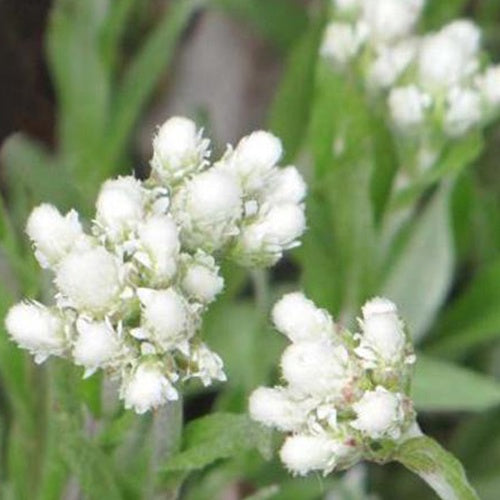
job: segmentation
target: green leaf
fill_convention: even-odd
[[[436,328],[438,336],[430,345],[430,351],[443,354],[445,356],[454,356],[462,354],[471,348],[499,337],[500,333],[500,257],[490,265],[479,273],[461,296],[447,308]]]
[[[308,127],[308,123],[313,97],[314,82],[316,65],[319,54],[319,47],[323,30],[324,20],[324,14],[313,21],[307,32],[302,36],[291,51],[287,63],[286,70],[275,97],[270,113],[270,129],[278,135],[283,142],[285,153],[284,163],[291,161],[296,155],[301,145],[304,134]]]
[[[455,457],[445,450],[436,442],[430,438],[423,436],[408,440],[400,446],[395,459],[413,472],[417,474],[444,500],[479,500],[478,496],[468,481],[464,470],[461,464]]]
[[[64,159],[62,166],[75,174],[80,182],[91,185],[99,175],[99,161],[95,156],[106,134],[106,128],[109,118],[109,109],[111,94],[110,73],[102,53],[100,42],[101,31],[106,19],[105,15],[109,7],[109,0],[57,0],[52,7],[47,38],[47,53],[58,101],[59,110],[58,133],[61,153]]]
[[[222,9],[231,14],[244,19],[254,26],[266,37],[277,45],[280,49],[286,49],[295,42],[303,34],[307,24],[306,10],[297,3],[289,0],[212,0],[211,5]]]
[[[392,205],[395,209],[410,206],[416,202],[428,188],[443,179],[456,177],[462,170],[476,160],[482,151],[484,146],[484,142],[481,131],[476,130],[457,141],[451,142],[444,150],[434,166],[426,171],[414,182],[408,187],[399,191],[392,201]]]
[[[250,420],[247,415],[224,413],[217,413],[197,419],[186,426],[183,438],[183,450],[172,458],[166,463],[165,472],[183,471],[187,472],[200,469],[218,460],[232,457],[244,451],[257,449],[264,457],[269,458],[270,454],[270,432],[258,424]]]
[[[424,13],[424,18],[426,29],[440,29],[444,23],[452,21],[454,18],[463,16],[463,12],[467,4],[467,0],[449,0],[445,1],[435,1],[427,2]]]
[[[426,411],[482,411],[492,406],[500,404],[500,384],[490,377],[480,374],[448,362],[422,355],[418,355],[415,375],[412,387],[412,395],[418,409]]]
[[[412,336],[417,341],[425,334],[432,323],[435,315],[445,298],[449,288],[453,274],[454,260],[454,250],[450,224],[449,208],[450,186],[446,185],[440,188],[425,208],[416,223],[403,249],[392,265],[381,291],[383,295],[394,301],[400,309],[401,315],[407,323]]]
[[[112,170],[122,151],[133,127],[148,98],[159,80],[165,68],[171,60],[180,37],[193,13],[200,3],[200,0],[177,0],[171,4],[158,23],[147,37],[143,45],[126,70],[122,81],[117,90],[111,113],[110,133],[106,136],[106,146],[102,161],[108,171]]]

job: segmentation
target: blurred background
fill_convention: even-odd
[[[44,298],[50,280],[39,272],[22,231],[32,206],[46,200],[65,210],[73,206],[89,216],[100,183],[107,178],[134,170],[139,177],[145,174],[152,151],[151,141],[156,126],[172,115],[187,115],[205,127],[217,153],[255,128],[271,129],[283,138],[287,160],[297,163],[311,182],[312,200],[309,214],[322,222],[313,224],[303,247],[265,276],[248,276],[228,266],[226,270],[227,294],[212,308],[204,326],[209,342],[224,359],[230,380],[226,387],[205,391],[189,387],[184,410],[186,423],[213,410],[245,412],[247,394],[258,385],[277,378],[276,363],[284,342],[271,332],[266,317],[270,303],[284,291],[301,287],[335,315],[344,309],[336,289],[335,265],[328,266],[331,251],[330,229],[319,214],[327,212],[305,143],[309,118],[315,112],[314,85],[315,58],[325,19],[322,0],[216,0],[203,2],[187,0],[0,0],[0,188],[2,196],[0,223],[0,315],[21,295]],[[500,380],[500,127],[494,124],[484,132],[484,147],[461,173],[453,192],[450,208],[453,255],[423,246],[427,260],[436,260],[431,275],[451,265],[439,304],[433,305],[433,323],[427,326],[419,348],[431,356],[417,385],[421,399],[421,426],[460,458],[483,499],[498,499],[500,487],[500,389],[496,380]],[[130,436],[140,436],[147,449],[149,417],[139,420],[102,403],[100,376],[81,383],[80,374],[56,360],[38,368],[2,334],[0,345],[0,479],[3,498],[153,498],[143,491],[146,450],[130,443]],[[182,498],[205,500],[250,498],[305,499],[433,499],[431,491],[398,465],[360,466],[347,473],[292,481],[276,460],[266,461],[254,450],[194,471],[183,489]],[[464,15],[479,23],[492,61],[500,61],[500,3],[496,0],[428,2],[423,27],[432,28]],[[346,309],[355,308],[374,285],[363,290]],[[254,297],[264,278],[266,299]],[[436,227],[429,228],[429,245],[435,240]]]

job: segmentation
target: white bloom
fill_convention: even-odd
[[[352,376],[352,371],[347,350],[342,346],[336,346],[326,341],[309,341],[291,344],[284,352],[281,359],[281,365],[284,378],[290,385],[291,390],[301,394],[325,396],[337,398]]]
[[[237,256],[242,262],[259,263],[265,265],[273,264],[281,257],[283,250],[292,248],[298,245],[298,238],[305,232],[306,222],[303,207],[295,204],[287,203],[280,205],[268,207],[255,221],[243,228],[239,239]]]
[[[482,117],[481,100],[479,93],[475,91],[465,89],[455,88],[450,91],[447,97],[447,109],[444,118],[444,129],[446,133],[452,137],[457,137],[462,135],[480,122]]]
[[[363,307],[363,318],[360,322],[363,331],[360,346],[356,351],[363,358],[369,359],[374,356],[383,360],[388,363],[392,364],[401,361],[403,356],[406,342],[406,338],[401,320],[399,318],[396,306],[389,299],[375,298],[368,302]]]
[[[422,124],[425,116],[425,110],[430,104],[430,98],[419,90],[414,84],[409,86],[393,88],[389,95],[388,101],[392,120],[396,126],[404,130]]]
[[[96,219],[98,223],[106,232],[109,237],[113,240],[123,237],[127,231],[133,229],[143,216],[144,208],[144,194],[140,181],[131,176],[128,176],[106,181],[101,188],[96,204]]]
[[[194,348],[191,354],[191,359],[197,368],[196,372],[191,376],[196,376],[200,378],[203,384],[207,386],[211,384],[213,380],[218,380],[222,382],[226,381],[227,379],[226,375],[223,369],[223,363],[221,358],[216,353],[209,349],[206,345],[202,343]]]
[[[136,291],[143,306],[143,324],[145,328],[153,332],[157,340],[166,346],[175,346],[175,344],[184,339],[190,334],[190,320],[188,307],[184,298],[172,288],[165,290],[157,290],[142,288]]]
[[[442,28],[441,33],[445,36],[452,38],[465,54],[467,58],[475,56],[478,52],[480,48],[481,34],[479,27],[472,21],[464,19],[459,19],[448,24]]]
[[[287,203],[298,204],[302,202],[306,195],[307,189],[306,183],[296,167],[292,166],[287,166],[289,167],[277,169],[270,181],[270,185],[266,191],[265,196],[270,203],[274,205]]]
[[[83,237],[82,227],[78,219],[78,214],[72,210],[64,216],[53,206],[49,204],[42,204],[34,209],[31,213],[26,226],[26,231],[36,248],[35,254],[41,266],[45,268],[57,264]]]
[[[154,152],[151,164],[153,171],[164,181],[169,182],[178,180],[186,176],[191,173],[201,170],[205,165],[205,159],[208,153],[209,141],[202,138],[202,131],[197,131],[195,123],[187,118],[181,117],[173,117],[168,120],[159,128],[158,132],[153,141],[153,146]]]
[[[387,88],[393,85],[411,63],[416,53],[417,47],[415,39],[409,39],[392,46],[383,46],[379,48],[377,56],[369,68],[367,78],[369,86],[376,89],[381,88]]]
[[[336,461],[335,450],[338,444],[324,436],[299,435],[288,436],[280,451],[280,458],[288,470],[295,475],[305,475],[312,471],[322,471],[326,473],[330,471],[334,468]]]
[[[217,267],[213,258],[207,255],[202,258],[195,259],[187,265],[181,284],[184,291],[192,298],[202,303],[209,303],[213,301],[218,294],[222,291],[224,284],[223,278],[219,275]]]
[[[390,438],[395,439],[399,438],[404,420],[404,412],[402,406],[402,394],[391,392],[381,386],[377,386],[375,391],[366,391],[363,395],[361,399],[352,406],[356,414],[357,418],[349,424],[354,428],[357,429],[372,439]]]
[[[496,107],[500,105],[500,65],[496,65],[488,68],[485,73],[478,78],[478,88],[481,94],[488,104]]]
[[[333,0],[334,7],[341,13],[345,13],[352,12],[356,11],[361,6],[362,2],[362,0]]]
[[[80,252],[72,252],[62,260],[57,271],[55,282],[60,292],[70,300],[74,306],[84,311],[88,311],[99,314],[107,311],[114,306],[121,290],[121,286],[118,266],[114,256],[102,247],[99,247]]]
[[[272,312],[272,319],[277,329],[284,334],[293,342],[298,342],[323,338],[333,333],[333,324],[332,319],[329,314],[325,311],[316,307],[314,303],[302,294],[302,293],[294,292],[283,296],[274,306]]]
[[[249,399],[249,411],[251,418],[267,426],[274,427],[279,430],[286,432],[297,430],[304,425],[307,419],[307,413],[302,405],[292,400],[284,389],[280,388],[274,388],[260,387],[253,392]]]
[[[170,382],[163,374],[161,367],[151,363],[141,363],[134,371],[130,378],[124,381],[120,395],[125,402],[125,408],[129,409],[133,408],[137,413],[142,414],[149,410],[154,409],[166,403],[170,400],[178,400],[178,395],[177,391]]]
[[[156,280],[155,281],[169,280],[175,275],[177,268],[177,260],[180,249],[180,244],[177,226],[172,218],[167,215],[153,215],[138,227],[138,236],[141,246],[147,254],[146,256],[142,253],[136,254],[136,258],[154,271]]]
[[[120,349],[120,342],[115,331],[109,323],[104,321],[98,322],[94,322],[79,318],[76,324],[78,335],[73,347],[73,356],[76,364],[85,367],[86,371],[86,375],[90,375],[99,368],[103,367],[115,357]]]
[[[442,89],[458,84],[465,78],[471,75],[477,70],[478,62],[477,58],[473,55],[467,53],[457,39],[457,37],[449,35],[444,32],[438,32],[438,33],[426,36],[422,41],[419,52],[418,59],[418,65],[419,77],[422,84],[434,91]]]
[[[356,56],[364,40],[363,33],[350,24],[342,22],[332,22],[328,24],[325,32],[321,48],[321,55],[331,59],[336,63],[340,65],[344,65]]]
[[[5,326],[7,331],[14,341],[21,347],[26,349],[30,352],[35,355],[35,360],[38,364],[42,362],[50,355],[61,355],[67,347],[67,343],[65,338],[63,322],[59,316],[41,304],[21,302],[11,307],[5,319]]]
[[[179,192],[173,200],[175,214],[181,225],[181,236],[188,247],[193,248],[201,248],[211,251],[218,249],[225,245],[229,239],[238,232],[236,225],[242,215],[242,193],[237,181],[230,173],[221,169],[213,168],[198,175],[188,182]]]
[[[423,0],[364,0],[363,5],[363,21],[368,25],[371,36],[376,42],[389,42],[409,35],[420,16],[424,2]]]
[[[240,141],[233,152],[229,153],[229,166],[238,178],[245,193],[252,193],[260,191],[266,185],[274,167],[282,156],[282,145],[280,140],[272,134],[261,130],[244,137]]]

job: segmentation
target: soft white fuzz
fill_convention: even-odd
[[[415,423],[415,414],[408,393],[412,371],[410,365],[415,359],[411,344],[404,333],[403,326],[394,303],[384,298],[373,298],[362,307],[361,334],[353,334],[339,324],[335,324],[327,312],[317,307],[301,293],[292,293],[284,296],[273,308],[273,321],[278,330],[285,334],[291,342],[281,356],[282,387],[258,387],[249,398],[249,413],[252,418],[264,425],[289,434],[280,451],[280,458],[291,474],[302,475],[318,470],[325,475],[335,469],[343,470],[364,458],[374,459],[368,452],[376,440],[385,439],[396,442]]]
[[[96,214],[88,233],[84,233],[75,210],[63,216],[53,205],[43,204],[34,209],[28,221],[27,230],[40,264],[52,272],[56,289],[52,306],[23,302],[12,307],[6,318],[6,328],[12,339],[33,354],[38,363],[53,355],[66,357],[84,369],[84,377],[100,369],[121,382],[121,394],[126,406],[140,413],[153,409],[178,396],[175,385],[194,378],[206,386],[226,380],[222,359],[201,341],[199,332],[204,312],[223,290],[224,281],[220,273],[220,261],[224,256],[244,266],[269,266],[276,262],[288,248],[298,245],[305,226],[303,201],[307,190],[299,171],[293,166],[282,168],[278,163],[283,153],[281,141],[269,132],[257,131],[243,138],[234,149],[230,144],[221,158],[212,162],[209,157],[209,142],[190,119],[174,116],[161,126],[153,141],[152,171],[148,179],[141,181],[131,176],[108,180],[102,185],[96,203]],[[245,233],[255,225],[260,227],[251,247],[245,245]]]

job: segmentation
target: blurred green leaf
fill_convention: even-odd
[[[106,19],[106,14],[109,4],[108,0],[57,0],[52,7],[46,41],[48,58],[59,105],[58,129],[59,147],[63,160],[62,165],[75,175],[79,182],[89,186],[99,178],[99,160],[96,155],[105,134],[109,118],[111,91],[109,69],[105,63],[100,44],[101,31]]]
[[[453,276],[454,256],[453,241],[450,226],[449,207],[450,185],[441,187],[434,195],[416,222],[411,234],[400,254],[393,263],[380,293],[397,303],[403,317],[407,323],[413,339],[417,341],[425,334],[432,322],[436,313],[446,297]]]
[[[439,337],[430,343],[430,350],[448,356],[459,355],[476,346],[487,341],[500,337],[500,257],[494,262],[479,273],[461,296],[446,309],[436,327]]]
[[[416,181],[412,183],[406,188],[400,190],[395,196],[390,204],[396,209],[408,206],[415,204],[425,191],[431,186],[442,180],[456,177],[464,168],[471,165],[478,157],[482,151],[484,146],[483,136],[481,131],[475,130],[459,140],[452,142],[446,146],[440,157],[432,167],[424,172]]]
[[[313,97],[314,81],[316,70],[316,63],[319,56],[319,47],[321,40],[325,16],[321,15],[316,18],[290,51],[285,72],[275,97],[270,113],[270,128],[283,142],[285,153],[284,163],[291,162],[296,155],[301,145],[304,134],[308,127],[308,123]]]
[[[270,456],[270,431],[250,420],[247,415],[243,415],[224,413],[215,413],[196,420],[187,425],[184,432],[182,451],[171,458],[166,464],[165,471],[190,471],[202,468],[220,459],[228,458],[247,450],[257,449],[265,458]]]
[[[423,355],[419,355],[417,359],[415,376],[412,388],[412,396],[418,409],[422,411],[482,411],[489,407],[500,404],[500,384],[490,377],[480,374],[451,363]]]
[[[455,18],[464,16],[463,13],[467,4],[467,0],[447,0],[445,1],[431,1],[426,3],[424,14],[424,24],[427,29],[440,29],[444,23],[450,22]]]
[[[179,39],[194,11],[200,4],[200,0],[175,0],[168,8],[158,23],[148,35],[143,45],[135,56],[124,74],[122,81],[118,87],[111,111],[111,120],[102,160],[107,176],[113,168],[124,148],[130,133],[139,115],[152,91],[163,73],[165,68],[172,59]]]
[[[306,10],[299,3],[293,0],[211,0],[211,5],[220,8],[229,13],[244,19],[257,28],[262,34],[273,42],[280,48],[285,50],[297,40],[305,31],[307,24]]]

